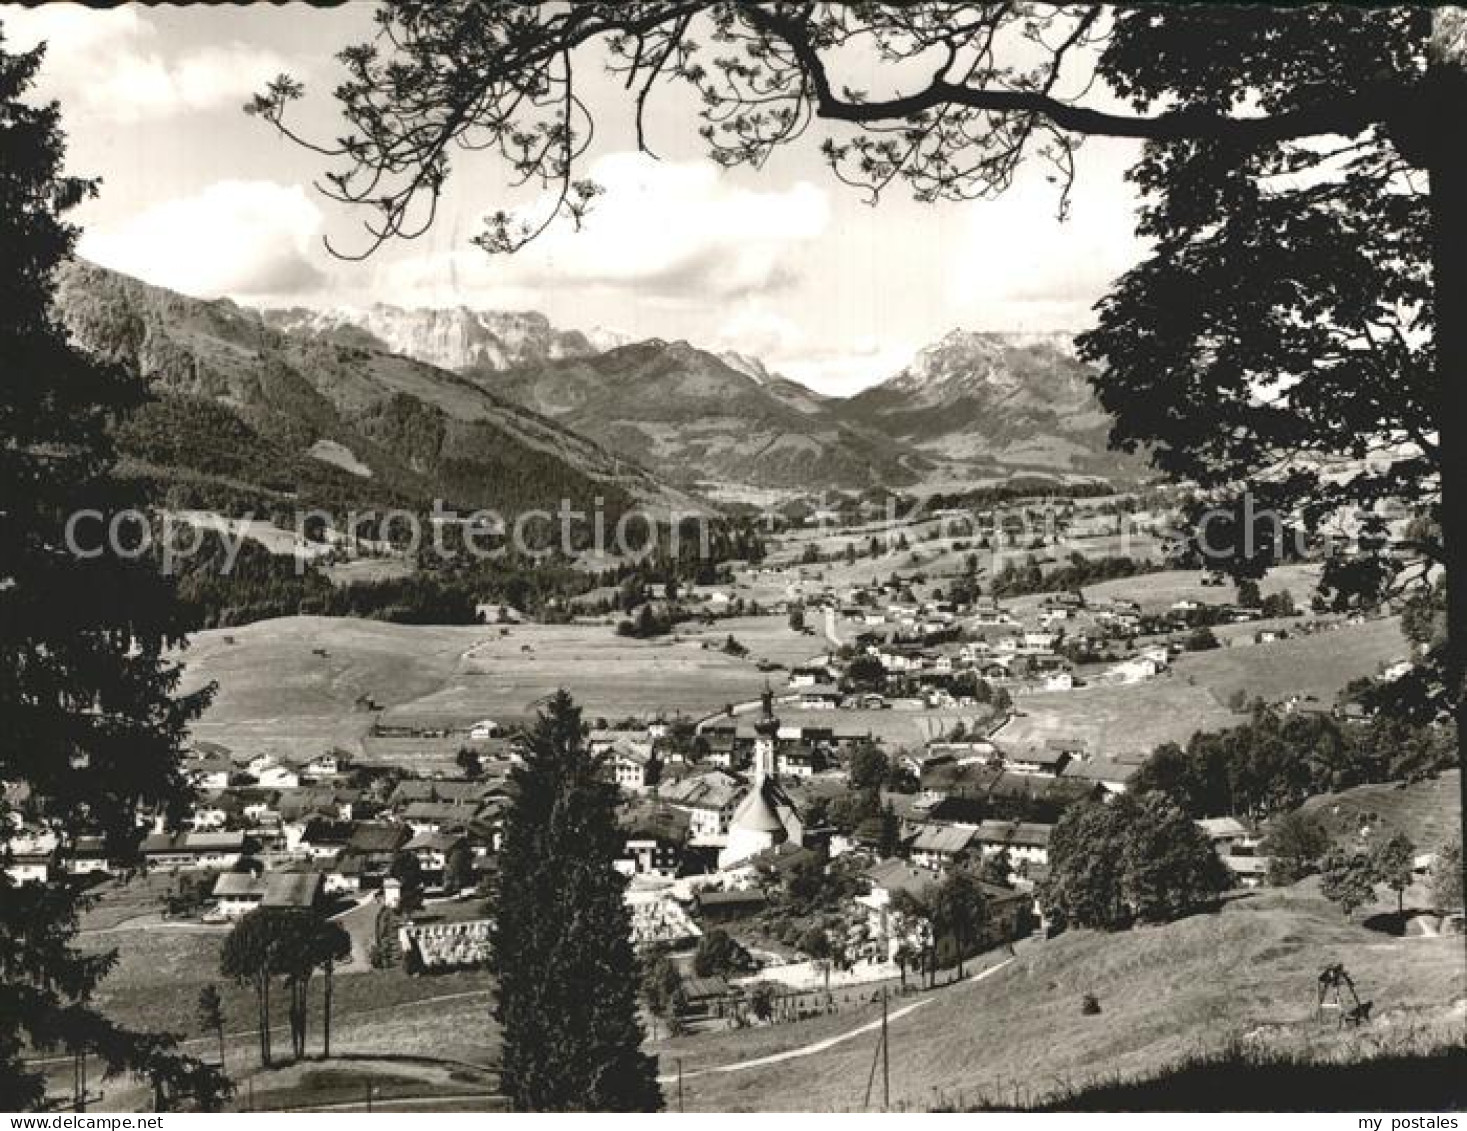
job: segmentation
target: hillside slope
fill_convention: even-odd
[[[1030,1105],[1053,1091],[1163,1070],[1195,1052],[1240,1039],[1322,1056],[1359,1057],[1387,1037],[1422,1028],[1450,1037],[1461,1032],[1467,982],[1461,938],[1393,939],[1348,922],[1307,884],[1297,889],[1262,892],[1235,900],[1221,912],[1114,934],[1078,931],[1023,949],[1012,963],[981,981],[939,991],[930,1003],[891,1025],[890,1072],[893,1105],[919,1109],[988,1103]],[[849,1041],[814,1055],[745,1071],[699,1074],[685,1085],[686,1105],[697,1110],[858,1110],[872,1063],[875,1035]],[[1377,1014],[1370,1030],[1339,1032],[1334,1021],[1315,1020],[1316,978],[1320,967],[1343,961]],[[674,1056],[700,1067],[699,1042],[724,1043],[722,1034],[669,1041],[659,1049],[664,1070],[675,1071]],[[1095,993],[1103,1012],[1088,1017],[1079,1010],[1083,993]],[[789,1033],[789,1048],[803,1043],[798,1033]],[[870,1015],[852,1014],[852,1027]]]
[[[57,308],[80,347],[142,375],[160,399],[122,430],[121,445],[134,471],[159,481],[177,504],[234,508],[288,499],[321,506],[354,503],[425,506],[437,497],[462,507],[492,507],[508,513],[569,498],[582,505],[601,494],[613,508],[635,497],[661,497],[664,487],[634,463],[451,372],[365,344],[348,344],[329,334],[272,328],[257,314],[226,300],[198,301],[80,261],[58,273]]]

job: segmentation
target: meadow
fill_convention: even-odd
[[[1385,1039],[1423,1032],[1459,1035],[1463,1016],[1464,971],[1461,938],[1393,939],[1347,921],[1307,882],[1298,888],[1241,895],[1216,913],[1196,915],[1173,924],[1114,933],[1071,931],[1052,941],[1021,948],[1015,961],[987,978],[940,990],[928,1005],[891,1022],[890,1062],[893,1106],[915,1109],[1035,1100],[1052,1091],[1159,1071],[1197,1052],[1238,1039],[1325,1056],[1360,1055]],[[685,1080],[684,1099],[689,1110],[860,1110],[877,1040],[873,1032],[806,1056],[741,1071],[704,1073]],[[1320,967],[1343,961],[1377,1011],[1373,1027],[1340,1032],[1333,1017],[1315,1019],[1316,977]],[[794,1048],[829,1037],[831,1020],[822,1019],[781,1037],[780,1048]],[[696,1055],[699,1037],[668,1048],[662,1071],[675,1071],[674,1057]],[[1102,1012],[1082,1015],[1081,998],[1095,993]],[[850,1013],[844,1017],[852,1028],[863,1018]],[[729,1047],[730,1063],[746,1057]]]

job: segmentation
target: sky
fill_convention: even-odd
[[[995,201],[917,204],[897,185],[873,205],[829,174],[818,152],[819,131],[777,152],[762,169],[721,170],[702,151],[692,105],[679,90],[661,96],[650,117],[649,141],[657,159],[637,152],[626,93],[589,63],[579,68],[580,90],[597,115],[597,139],[585,171],[606,189],[581,231],[558,227],[514,256],[489,256],[469,243],[489,212],[534,203],[486,159],[457,163],[432,230],[420,239],[387,244],[362,263],[342,261],[324,247],[361,248],[363,215],[322,197],[313,186],[332,165],[241,112],[246,99],[282,71],[307,84],[294,122],[306,135],[328,141],[343,131],[331,90],[342,74],[333,56],[341,47],[371,38],[371,4],[359,0],[334,9],[273,5],[88,8],[56,3],[32,11],[0,3],[0,22],[9,51],[48,43],[38,94],[61,103],[71,173],[101,177],[101,195],[77,212],[84,258],[200,298],[228,297],[250,306],[358,307],[372,303],[542,311],[560,328],[606,329],[758,355],[772,368],[825,393],[845,395],[895,375],[920,349],[953,330],[1077,330],[1093,322],[1092,306],[1144,249],[1133,235],[1135,198],[1123,175],[1138,153],[1134,143],[1090,138],[1081,149],[1069,217],[1060,222],[1057,191],[1034,166]],[[879,77],[856,74],[850,85],[879,89]]]

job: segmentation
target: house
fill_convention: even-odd
[[[1015,773],[1051,776],[1060,776],[1072,756],[1063,748],[1063,744],[1051,739],[1043,746],[1017,750],[1004,750],[1003,755],[1004,768]]]
[[[465,805],[476,805],[501,787],[500,783],[490,780],[474,781],[448,780],[404,779],[397,784],[388,800],[388,808],[398,813],[411,803],[425,801],[445,801]]]
[[[503,736],[503,730],[498,723],[491,719],[483,719],[473,724],[468,731],[468,738],[472,741],[485,741]]]
[[[264,879],[249,872],[223,872],[217,879],[212,892],[215,903],[215,915],[235,921],[259,907],[264,894]]]
[[[325,817],[315,817],[307,820],[296,841],[295,849],[313,859],[333,859],[346,848],[356,826],[352,822]]]
[[[975,834],[972,830],[954,826],[920,824],[910,844],[911,861],[920,867],[936,871],[940,871],[965,859],[972,849]]]
[[[651,742],[633,740],[622,737],[617,739],[611,747],[610,763],[616,783],[621,789],[634,793],[644,792],[657,783],[661,766]]]
[[[74,838],[64,853],[64,866],[67,873],[73,876],[82,876],[100,874],[111,874],[118,870],[112,864],[104,837],[92,835],[84,835]]]
[[[751,916],[763,910],[769,901],[763,892],[757,888],[722,890],[702,890],[695,896],[694,905],[699,919],[708,923],[714,923]]]
[[[735,735],[716,734],[702,739],[705,761],[714,766],[727,769],[735,769],[741,760],[737,752]]]
[[[1240,821],[1233,817],[1204,818],[1195,822],[1221,857],[1236,855],[1251,855],[1260,843],[1260,838]]]
[[[1012,866],[1019,870],[1021,865],[1047,867],[1049,862],[1048,848],[1053,826],[1045,824],[1019,821],[1008,822],[984,820],[974,834],[974,843],[985,858],[1007,851]]]
[[[853,897],[854,902],[866,913],[869,957],[877,961],[891,960],[905,942],[910,942],[914,928],[892,907],[895,898],[901,891],[918,897],[924,895],[940,881],[934,873],[898,859],[891,859],[878,864],[866,872],[864,877],[870,884],[869,892]]]
[[[907,751],[900,755],[897,760],[899,767],[906,770],[920,781],[924,772],[929,772],[945,766],[956,765],[956,758],[950,752],[934,750],[930,744],[924,751]]]
[[[213,917],[237,920],[257,908],[270,908],[286,910],[310,910],[318,905],[324,890],[324,878],[321,872],[314,870],[280,871],[257,875],[247,872],[224,872],[218,877],[212,893],[216,903]]]
[[[249,846],[244,832],[179,832],[151,834],[143,840],[140,851],[145,863],[151,867],[182,868],[208,868],[225,869],[233,867],[246,853]]]
[[[664,840],[656,836],[635,835],[627,837],[624,843],[623,854],[616,862],[617,869],[630,876],[647,875],[669,878],[676,875],[682,861],[682,845],[678,842]]]
[[[259,785],[266,788],[281,790],[298,788],[301,783],[299,771],[293,766],[272,756],[265,755],[252,759],[248,766],[249,771]]]
[[[240,771],[227,748],[210,743],[195,743],[183,763],[183,770],[192,784],[198,789],[213,791],[224,790],[230,785],[232,776]]]
[[[686,812],[690,819],[691,839],[695,841],[713,841],[726,835],[735,809],[747,789],[742,779],[725,770],[718,769],[685,778],[661,791],[661,797],[674,808]]]
[[[379,855],[393,856],[411,839],[409,834],[401,825],[383,822],[356,822],[351,825],[349,834],[343,849],[350,854],[366,856]]]
[[[429,886],[442,887],[446,880],[446,872],[449,858],[454,852],[467,849],[468,838],[462,833],[431,832],[417,834],[399,850],[415,857],[425,878],[429,880]]]
[[[301,776],[314,780],[333,777],[345,771],[349,763],[349,755],[342,751],[331,750],[312,757],[300,767]]]
[[[307,910],[315,907],[320,900],[324,887],[324,874],[317,870],[303,871],[283,870],[265,875],[265,889],[261,907],[296,910]]]
[[[60,838],[54,831],[47,829],[28,829],[12,837],[5,846],[5,873],[16,885],[31,882],[46,884],[60,878]]]
[[[462,803],[454,801],[414,801],[403,807],[396,815],[396,819],[410,828],[413,834],[434,833],[449,828],[465,825],[473,819],[481,806],[477,803]]]
[[[1157,661],[1154,657],[1141,656],[1121,662],[1108,669],[1108,676],[1121,683],[1135,683],[1158,676],[1165,668],[1165,663]]]
[[[818,683],[802,688],[798,698],[799,708],[809,710],[834,709],[840,706],[843,697],[838,687],[829,683]]]
[[[811,777],[825,768],[828,760],[824,748],[813,743],[799,742],[781,745],[776,753],[776,769],[779,776],[785,777],[806,778]]]
[[[1093,755],[1083,759],[1073,759],[1066,764],[1063,775],[1066,780],[1073,780],[1100,785],[1107,793],[1114,794],[1127,792],[1129,779],[1140,766],[1133,762],[1123,762],[1100,755]]]
[[[798,665],[790,668],[789,685],[791,689],[811,688],[821,685],[826,685],[833,682],[833,673],[825,665]]]
[[[1246,855],[1230,855],[1222,857],[1223,863],[1233,878],[1236,886],[1249,889],[1258,888],[1266,883],[1271,861],[1268,856]]]

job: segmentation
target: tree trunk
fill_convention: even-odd
[[[216,1027],[219,1052],[219,1064],[222,1072],[225,1068],[225,1045],[224,1028],[222,1020]]]
[[[331,1054],[330,1047],[334,964],[328,961],[324,969],[323,1012],[322,1024],[323,1032],[323,1059],[329,1059]]]
[[[258,998],[260,1005],[260,1038],[262,1066],[267,1068],[271,1066],[270,1013],[270,990],[268,974],[260,977],[258,985]]]
[[[1459,759],[1467,737],[1467,699],[1464,695],[1464,676],[1467,672],[1467,440],[1458,406],[1467,390],[1467,155],[1458,132],[1447,124],[1467,120],[1467,11],[1460,7],[1435,9],[1429,53],[1435,142],[1426,157],[1430,186],[1437,381],[1436,415],[1441,473],[1441,519],[1447,580],[1447,686],[1458,735]],[[1461,775],[1462,805],[1467,811],[1467,775]]]

